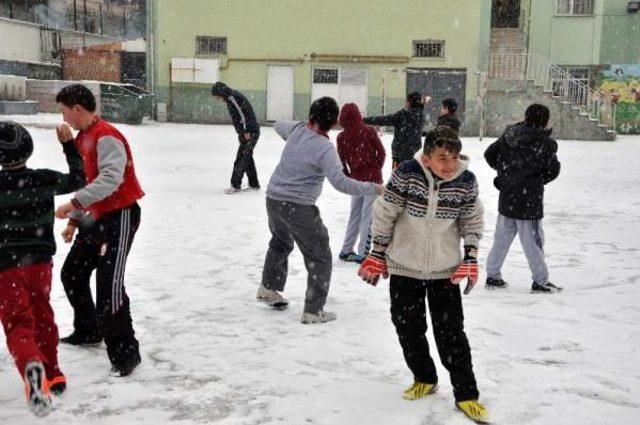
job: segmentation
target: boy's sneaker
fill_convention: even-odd
[[[301,324],[316,324],[329,322],[337,319],[337,314],[330,312],[326,312],[322,310],[315,314],[311,313],[303,313],[301,320]]]
[[[416,400],[424,397],[435,392],[438,384],[433,384],[418,382],[416,381],[409,387],[405,390],[403,394],[403,398],[407,400]]]
[[[504,280],[500,279],[487,278],[485,283],[485,287],[488,289],[498,289],[505,288],[509,285]]]
[[[127,365],[123,366],[112,366],[109,375],[113,377],[126,377],[130,375],[136,368],[141,363],[141,359],[138,357],[136,360]]]
[[[255,186],[251,186],[247,189],[251,190],[258,191],[261,189],[261,186],[259,185]]]
[[[278,292],[267,288],[262,285],[260,285],[257,292],[256,297],[259,301],[262,301],[266,303],[270,306],[276,308],[283,308],[287,306],[289,302]]]
[[[26,365],[24,377],[27,402],[32,413],[38,417],[42,417],[48,415],[51,409],[51,401],[47,385],[46,376],[43,364],[38,361],[31,361]]]
[[[556,293],[562,291],[562,288],[557,286],[550,282],[548,282],[544,284],[540,284],[536,282],[533,282],[531,289],[532,294],[533,293]]]
[[[346,262],[354,262],[358,263],[359,258],[361,263],[363,261],[362,257],[357,254],[354,252],[350,252],[346,253],[342,252],[339,255],[339,259]]]
[[[466,415],[470,419],[478,423],[484,424],[489,423],[489,418],[488,413],[485,407],[476,400],[468,400],[464,401],[456,402],[456,407]]]
[[[81,335],[74,331],[74,332],[66,337],[60,338],[60,342],[65,344],[77,346],[95,346],[100,345],[102,341],[102,337],[99,335],[95,335],[87,336]]]
[[[64,375],[59,375],[50,380],[46,381],[50,392],[51,393],[57,396],[61,395],[66,389],[67,384],[66,379]]]
[[[224,191],[225,194],[235,194],[241,192],[241,188],[232,187],[230,187],[226,189]]]

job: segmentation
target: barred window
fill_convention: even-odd
[[[413,57],[424,58],[445,58],[445,41],[441,40],[413,40]]]
[[[313,83],[320,84],[338,84],[338,77],[339,73],[338,69],[324,68],[314,68],[313,75]]]
[[[227,54],[227,37],[205,36],[196,36],[196,54]]]
[[[571,75],[571,77],[580,81],[587,85],[589,84],[590,76],[590,68],[586,67],[561,67]]]
[[[557,14],[568,15],[592,15],[594,12],[594,6],[595,0],[558,0],[557,10]]]

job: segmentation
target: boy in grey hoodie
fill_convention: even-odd
[[[384,187],[375,183],[358,181],[345,176],[336,149],[326,133],[337,123],[339,109],[335,99],[324,97],[313,102],[310,109],[309,122],[275,122],[275,129],[286,142],[280,161],[269,182],[266,201],[269,226],[272,235],[266,255],[261,284],[257,293],[257,298],[276,308],[284,308],[289,302],[278,292],[284,290],[288,268],[288,257],[293,250],[295,241],[303,255],[308,274],[306,297],[301,323],[322,323],[336,319],[336,314],[323,311],[328,293],[332,268],[332,260],[327,229],[323,223],[315,203],[321,192],[325,177],[338,191],[352,195],[369,195],[382,194]]]
[[[438,381],[435,365],[430,355],[426,335],[427,330],[425,296],[428,302],[436,343],[441,361],[450,374],[457,407],[475,422],[485,422],[489,419],[486,410],[478,401],[479,395],[472,367],[470,347],[463,326],[464,321],[459,283],[467,278],[466,295],[472,289],[478,278],[477,251],[483,228],[483,209],[478,194],[478,185],[474,174],[467,170],[468,158],[459,155],[461,144],[455,131],[447,127],[438,127],[426,134],[423,153],[417,153],[413,160],[402,163],[393,173],[383,197],[376,201],[372,228],[373,250],[363,263],[358,273],[368,283],[376,285],[381,275],[386,278],[390,273],[391,314],[406,361],[414,376],[414,382],[404,393],[404,399],[415,400],[434,392]],[[461,238],[464,242],[464,259],[460,253]]]

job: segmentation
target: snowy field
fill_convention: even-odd
[[[55,402],[46,424],[224,424],[405,425],[470,424],[454,407],[449,378],[433,349],[440,376],[439,392],[425,399],[409,402],[401,399],[402,390],[412,382],[389,317],[388,281],[372,289],[357,278],[355,265],[335,261],[332,287],[326,309],[338,313],[338,321],[311,327],[299,324],[307,276],[299,253],[294,250],[286,295],[292,301],[288,310],[279,313],[255,301],[269,235],[262,191],[225,196],[237,144],[233,127],[146,123],[141,126],[119,126],[132,144],[139,177],[147,195],[142,202],[142,223],[130,257],[126,277],[136,331],[141,343],[143,363],[129,379],[108,377],[109,366],[104,347],[86,349],[60,346],[60,363],[69,380],[68,391]],[[552,281],[566,288],[561,295],[530,295],[530,276],[519,242],[515,242],[503,273],[511,288],[503,291],[487,291],[481,284],[464,300],[467,328],[481,397],[496,424],[637,424],[640,420],[640,169],[640,138],[621,138],[614,143],[560,141],[561,176],[547,188],[545,227],[547,252]],[[0,349],[0,425],[41,424],[26,409],[21,381],[5,348]],[[492,185],[493,174],[481,157],[489,141],[463,139],[464,151],[472,157],[471,168],[479,179],[486,210],[486,232],[481,247],[482,264],[491,244],[497,209],[497,194]],[[347,221],[349,198],[327,184],[318,204],[330,232],[333,255],[337,257]],[[54,129],[31,128],[37,147],[29,166],[66,170]],[[255,153],[261,183],[265,188],[284,145],[271,128],[265,128]],[[59,280],[59,271],[69,247],[59,241],[52,301],[62,336],[71,332],[72,313]],[[38,124],[52,121],[46,115]],[[384,136],[387,149],[392,137]]]

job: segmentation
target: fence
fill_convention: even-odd
[[[70,0],[40,4],[19,3],[12,0],[0,0],[0,16],[8,18],[37,23],[52,28],[66,29],[109,36],[127,38],[133,38],[144,35],[145,30],[145,8],[134,4],[114,4],[91,0]]]

